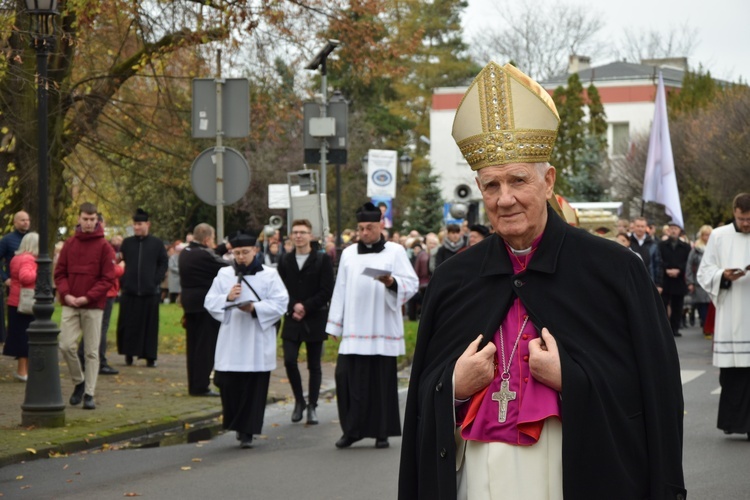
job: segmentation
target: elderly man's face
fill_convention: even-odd
[[[547,219],[546,201],[552,194],[556,175],[554,167],[548,167],[542,176],[534,163],[513,163],[513,164],[485,167],[478,171],[477,184],[482,194],[488,216],[496,232],[513,247],[517,249],[527,248],[544,229]]]

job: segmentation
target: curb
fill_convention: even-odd
[[[211,411],[192,414],[167,422],[157,424],[141,423],[134,424],[120,432],[116,432],[106,436],[84,439],[76,438],[38,449],[33,454],[27,451],[9,454],[0,458],[0,468],[9,465],[60,455],[65,455],[100,448],[105,445],[138,439],[146,439],[155,435],[171,431],[184,433],[186,429],[211,420],[216,420],[221,417],[221,411]]]

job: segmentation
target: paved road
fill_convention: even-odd
[[[381,500],[395,498],[400,444],[400,439],[391,439],[391,449],[375,451],[372,440],[361,441],[348,450],[336,450],[333,444],[340,434],[334,401],[321,403],[319,410],[321,425],[308,427],[289,423],[291,405],[279,404],[268,406],[265,422],[265,438],[257,440],[254,450],[239,450],[233,434],[222,435],[210,441],[146,449],[108,450],[8,466],[0,470],[0,491],[4,498],[63,499],[75,498],[120,499],[129,494],[158,499],[248,498],[253,499],[344,499]],[[686,406],[684,466],[690,499],[723,500],[750,499],[750,474],[747,467],[750,445],[745,436],[725,436],[715,428],[718,399],[718,371],[710,366],[710,342],[703,339],[697,328],[691,328],[678,341],[683,373],[683,387]]]

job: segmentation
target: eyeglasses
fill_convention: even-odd
[[[291,233],[293,236],[300,235],[310,234],[310,231],[292,231]]]
[[[233,250],[232,253],[235,257],[246,256],[251,254],[253,250],[247,249],[244,250]]]

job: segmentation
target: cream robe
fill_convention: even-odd
[[[722,368],[731,367],[750,367],[750,273],[734,281],[729,289],[719,289],[723,270],[733,268],[744,268],[750,264],[750,234],[738,233],[732,223],[713,230],[707,244],[697,275],[698,282],[709,294],[716,308],[713,362],[714,366]]]
[[[276,331],[275,324],[286,311],[289,299],[287,291],[276,269],[263,266],[263,271],[244,277],[262,299],[254,304],[257,317],[236,308],[226,310],[222,309],[232,303],[227,301],[227,295],[238,280],[233,267],[225,267],[219,270],[205,299],[204,306],[213,317],[222,323],[219,332],[215,354],[214,370],[228,372],[268,372],[276,368],[277,354]],[[242,293],[237,301],[256,300],[246,283],[242,283]]]
[[[387,241],[383,250],[378,253],[358,254],[356,245],[349,246],[342,253],[328,317],[326,332],[340,338],[339,354],[398,356],[405,353],[403,321],[401,307],[418,291],[418,278],[403,246]],[[368,267],[389,271],[398,284],[397,293],[388,290],[383,283],[361,273]]]

